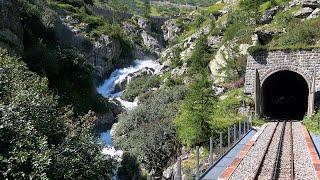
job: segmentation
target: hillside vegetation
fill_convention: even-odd
[[[243,88],[247,57],[251,54],[262,51],[307,49],[319,47],[320,31],[319,3],[311,7],[299,2],[287,0],[245,0],[216,2],[215,0],[172,0],[177,6],[173,6],[141,0],[18,0],[13,11],[19,20],[18,24],[7,23],[12,30],[11,34],[0,28],[0,174],[8,179],[111,179],[117,166],[119,179],[143,179],[148,173],[159,179],[172,179],[175,175],[169,171],[174,169],[177,157],[184,156],[183,165],[185,176],[190,179],[194,177],[195,146],[202,146],[201,160],[206,161],[209,137],[216,138],[230,127],[248,118],[253,108],[253,99],[244,94]],[[126,111],[116,102],[110,102],[96,92],[96,86],[115,69],[126,66],[136,59],[135,55],[145,58],[155,57],[162,65],[158,73],[147,73],[127,79],[121,98],[130,101],[139,100],[138,106],[134,110]],[[122,162],[116,162],[109,157],[101,153],[102,147],[93,133],[93,127],[99,116],[108,118],[99,118],[110,124],[117,122],[112,129],[114,146],[124,151]],[[128,18],[98,16],[89,6],[110,9],[114,12],[134,14]],[[151,22],[152,16],[162,16],[164,22],[157,24]],[[13,34],[20,34],[21,38],[20,46],[15,47],[16,43]],[[315,124],[309,118],[304,121],[315,129]],[[195,9],[179,6],[184,4],[199,7]],[[20,27],[21,32],[15,32],[15,27]],[[264,123],[260,119],[256,124]],[[57,32],[66,33],[59,36]],[[318,120],[318,113],[314,118]]]

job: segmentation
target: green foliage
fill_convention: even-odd
[[[252,46],[248,48],[247,52],[250,54],[255,54],[253,53],[267,51],[267,47],[263,45],[255,45],[257,46]]]
[[[320,135],[320,130],[318,125],[320,124],[320,114],[318,110],[314,115],[309,117],[310,116],[305,116],[304,120],[303,118],[303,123],[307,128],[309,131],[315,134]]]
[[[272,24],[276,25],[278,27],[283,28],[288,26],[292,20],[296,20],[295,19],[293,15],[293,13],[296,9],[297,11],[297,8],[293,8],[287,11],[278,12],[275,16],[273,22],[272,20]]]
[[[252,126],[259,127],[260,127],[266,123],[265,119],[259,118],[260,117],[256,117],[252,119]]]
[[[139,169],[139,165],[135,156],[133,156],[129,153],[125,152],[122,157],[121,165],[119,169],[118,170],[118,179],[122,180],[138,178],[136,177],[140,174],[138,174],[140,170]]]
[[[147,18],[150,16],[151,12],[151,6],[149,0],[144,0],[143,4],[144,8],[143,9],[143,13],[144,17],[148,17]]]
[[[282,34],[279,36],[275,38],[269,43],[269,47],[288,48],[301,48],[310,46],[314,46],[318,45],[317,43],[320,38],[320,29],[319,31],[320,24],[320,20],[318,17],[317,19],[302,21],[304,22],[297,23],[297,21],[291,21],[287,28],[287,32]]]
[[[250,99],[246,96],[244,94],[243,88],[237,88],[239,89],[234,89],[229,91],[223,95],[218,99],[220,100],[216,102],[210,121],[210,125],[211,131],[213,136],[218,137],[219,132],[225,132],[226,129],[234,124],[236,124],[244,118],[238,114],[238,110],[242,105],[244,103],[247,105],[252,106],[253,104],[252,100]]]
[[[223,9],[224,8],[226,4],[224,3],[216,3],[218,4],[213,4],[215,5],[210,6],[204,10],[207,15],[212,15],[219,14],[219,11]]]
[[[210,51],[208,46],[207,45],[207,36],[201,36],[198,40],[196,44],[192,54],[190,58],[189,58],[187,62],[190,64],[190,74],[199,73],[200,71],[200,73],[204,72],[205,69],[210,61]]]
[[[59,102],[60,106],[64,106],[72,104],[74,108],[75,115],[87,113],[90,109],[100,113],[106,112],[108,104],[101,96],[96,93],[93,81],[92,67],[88,64],[87,64],[85,59],[78,50],[72,47],[62,47],[59,45],[51,28],[46,26],[42,20],[40,14],[31,12],[29,7],[39,8],[41,5],[27,3],[25,4],[21,3],[22,8],[20,9],[22,16],[22,23],[25,28],[24,39],[24,46],[23,59],[31,70],[42,76],[46,76],[49,81],[49,87],[60,96]]]
[[[60,0],[60,2],[71,5],[75,7],[80,7],[84,6],[84,1],[82,0]]]
[[[176,137],[176,132],[174,126],[172,125],[172,121],[176,116],[178,114],[181,102],[185,94],[185,89],[183,86],[169,87],[164,87],[154,92],[149,94],[149,96],[145,98],[137,108],[124,114],[119,115],[119,122],[116,128],[114,141],[115,145],[129,152],[136,157],[138,162],[149,171],[154,170],[156,175],[161,175],[163,169],[167,164],[171,157],[175,156],[177,150],[180,145]]]
[[[83,117],[75,118],[70,108],[59,108],[58,103],[58,97],[54,96],[49,90],[48,85],[48,81],[29,71],[25,64],[18,59],[9,57],[4,53],[0,53],[0,142],[1,146],[0,151],[0,170],[2,178],[13,179],[45,179],[56,178],[60,179],[91,178],[97,179],[105,177],[111,177],[112,171],[112,162],[101,154],[102,146],[95,144],[96,141],[90,132],[94,118],[91,114]]]
[[[178,67],[183,65],[183,62],[180,56],[180,54],[182,50],[179,48],[175,48],[173,52],[173,57],[171,61],[171,67],[174,68]]]
[[[178,130],[178,135],[183,144],[190,146],[198,144],[208,140],[210,136],[209,120],[212,112],[215,99],[212,95],[213,93],[210,84],[206,75],[202,74],[199,80],[198,80],[189,86],[189,90],[186,97],[183,102],[182,107],[181,113],[175,120],[175,125]]]
[[[160,85],[160,77],[156,76],[144,75],[133,79],[126,88],[126,89],[122,95],[121,97],[126,100],[131,101],[133,101],[135,97],[150,90],[152,88],[159,87]]]

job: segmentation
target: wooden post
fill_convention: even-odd
[[[234,123],[233,134],[234,132],[233,137],[234,135],[233,143],[235,143],[237,138],[237,134],[236,129],[237,129],[235,124]]]
[[[213,139],[214,138],[210,137],[210,153],[209,158],[211,166],[213,163]]]
[[[179,156],[177,164],[177,173],[176,180],[182,180],[182,176],[181,163],[181,159]]]
[[[241,136],[242,135],[241,128],[241,122],[239,120],[239,140]]]
[[[223,135],[221,131],[220,134],[220,151],[221,155],[222,153],[223,149],[222,151],[223,145]]]
[[[230,147],[231,143],[231,136],[230,138],[231,134],[230,136],[231,131],[230,133],[230,127],[228,127],[228,147]]]
[[[199,170],[200,166],[200,162],[198,161],[200,161],[199,156],[199,146],[196,146],[196,180],[198,180],[200,176],[200,171]]]
[[[246,120],[244,122],[244,131],[243,129],[244,133],[243,132],[244,136],[247,132],[246,121]]]

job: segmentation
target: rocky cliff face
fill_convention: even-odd
[[[71,44],[78,48],[84,54],[86,58],[88,63],[92,64],[95,70],[96,79],[100,80],[104,78],[106,74],[113,70],[123,62],[119,60],[122,50],[121,44],[118,39],[111,38],[110,36],[104,35],[100,36],[96,41],[89,40],[83,32],[87,25],[87,24],[79,22],[78,20],[73,18],[69,16],[60,15],[57,19],[54,26],[55,33],[62,44]]]
[[[17,7],[17,2],[16,0],[13,0],[9,1],[2,1],[0,4],[0,15],[1,13],[0,20],[0,47],[15,51],[22,51],[23,49],[23,42],[22,44],[23,36],[23,30],[22,26],[20,22],[19,15]]]

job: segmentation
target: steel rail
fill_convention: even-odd
[[[259,173],[261,170],[261,168],[265,159],[267,153],[270,146],[275,133],[279,125],[279,122],[277,122],[277,124],[275,128],[273,130],[272,135],[268,141],[267,147],[264,151],[263,153],[263,157],[258,163],[258,167],[253,176],[254,177],[248,178],[250,179],[257,180],[259,175]]]

